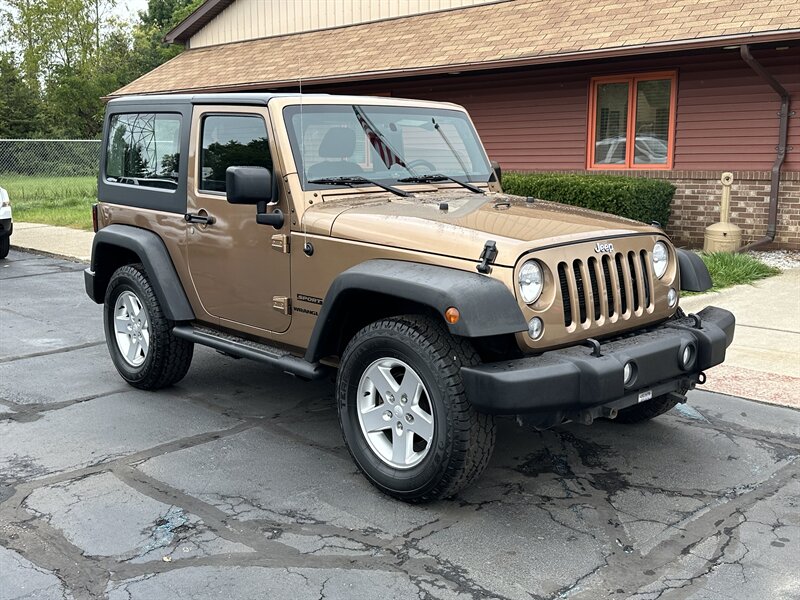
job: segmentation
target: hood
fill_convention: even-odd
[[[495,264],[512,267],[521,254],[537,247],[631,234],[658,232],[655,228],[636,221],[568,205],[538,200],[527,202],[525,198],[499,193],[476,194],[465,190],[440,190],[436,192],[421,193],[405,198],[390,194],[325,194],[323,203],[313,206],[305,212],[303,220],[306,231],[351,240],[473,260],[477,261],[487,240],[496,241],[498,253]]]

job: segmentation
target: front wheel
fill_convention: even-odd
[[[357,465],[373,485],[385,493],[406,502],[424,502],[452,496],[480,475],[488,463],[495,441],[495,428],[492,416],[476,412],[465,396],[460,370],[462,366],[478,364],[478,356],[468,342],[451,336],[441,324],[429,318],[417,316],[401,316],[376,322],[359,331],[348,344],[341,361],[336,387],[338,414],[345,442]]]
[[[8,256],[10,249],[10,235],[4,235],[0,237],[0,259],[4,259]]]
[[[147,390],[156,390],[173,384],[181,380],[187,373],[192,359],[193,343],[175,337],[171,331],[173,324],[164,315],[154,291],[141,265],[126,265],[116,270],[110,279],[106,292],[104,307],[104,317],[106,340],[113,361],[120,375],[132,386]]]

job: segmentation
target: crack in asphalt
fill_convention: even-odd
[[[630,558],[612,557],[608,562],[608,568],[601,573],[601,579],[586,590],[568,595],[573,600],[594,599],[600,591],[611,589],[610,582],[626,580],[630,583],[626,592],[632,593],[659,580],[667,569],[672,566],[676,557],[684,556],[700,543],[720,533],[720,526],[734,519],[738,521],[733,525],[724,527],[721,531],[727,541],[707,564],[705,569],[686,579],[691,582],[708,574],[723,556],[730,542],[732,533],[743,523],[745,519],[738,520],[747,509],[751,508],[761,501],[773,496],[790,482],[800,479],[800,472],[796,459],[792,459],[777,470],[765,481],[757,486],[734,497],[725,498],[725,501],[707,510],[692,521],[692,527],[677,535],[665,539],[645,555],[637,554]]]
[[[0,358],[0,364],[8,363],[33,358],[48,356],[75,351],[99,346],[107,344],[105,340],[100,340],[76,344],[69,346],[21,355],[10,356]]]
[[[56,269],[51,271],[43,273],[34,273],[19,275],[4,276],[0,277],[0,281],[9,281],[19,279],[38,277],[44,277],[52,275],[68,273],[79,273],[83,271],[85,267],[82,265],[76,265],[75,267],[71,267],[64,265],[46,265],[45,268]]]
[[[12,409],[15,412],[6,414],[0,414],[0,421],[7,420],[21,422],[31,422],[40,419],[44,413],[55,411],[70,407],[78,404],[127,392],[127,388],[122,388],[115,390],[94,394],[57,402],[20,404],[11,402],[0,398],[0,404]]]

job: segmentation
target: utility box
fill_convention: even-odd
[[[733,180],[733,174],[729,172],[722,173],[720,180],[723,186],[722,197],[720,209],[720,222],[713,224],[706,228],[704,239],[704,252],[708,253],[715,252],[737,252],[741,246],[742,234],[741,228],[729,222],[730,200],[730,191]]]

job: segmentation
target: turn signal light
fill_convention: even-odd
[[[98,231],[98,204],[96,203],[92,205],[91,211],[93,230],[96,234]]]
[[[460,313],[458,309],[454,307],[449,307],[445,312],[445,320],[450,324],[454,324],[458,322],[460,318]]]

